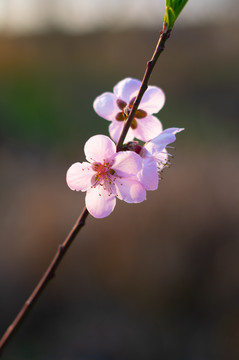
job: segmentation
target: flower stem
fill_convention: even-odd
[[[40,295],[43,291],[50,280],[55,276],[55,272],[58,266],[61,262],[65,254],[82,227],[85,225],[85,221],[89,213],[85,207],[63,243],[59,247],[54,257],[46,271],[37,285],[17,315],[0,340],[0,356],[3,349],[15,332],[35,303]],[[121,135],[116,146],[117,151],[121,151],[125,137],[133,119],[136,111],[144,94],[147,89],[150,76],[159,56],[164,49],[165,43],[169,37],[171,31],[166,29],[165,30],[165,25],[162,31],[161,30],[160,36],[153,55],[150,61],[148,61],[139,92],[135,100],[128,118],[124,125]]]
[[[88,211],[85,207],[63,243],[59,246],[57,251],[54,257],[46,271],[37,285],[21,309],[12,323],[8,328],[4,334],[0,341],[0,354],[4,347],[15,332],[18,327],[37,300],[39,296],[43,291],[46,286],[51,279],[55,276],[55,272],[62,259],[70,246],[72,242],[80,230],[85,224],[85,221],[88,215]]]
[[[158,58],[164,49],[166,40],[170,37],[171,30],[167,30],[164,25],[162,32],[161,30],[160,35],[160,36],[158,41],[154,52],[152,58],[148,61],[141,85],[141,86],[134,102],[131,110],[127,120],[125,123],[119,139],[116,146],[117,151],[121,151],[123,143],[127,133],[134,118],[137,109],[144,94],[148,87],[148,82],[150,77]]]

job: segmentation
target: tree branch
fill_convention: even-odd
[[[85,225],[85,221],[89,213],[85,206],[78,219],[63,243],[59,246],[55,255],[48,268],[35,288],[32,293],[23,306],[12,323],[8,328],[0,340],[0,356],[3,349],[31,309],[48,283],[54,276],[57,268],[71,244],[80,230]],[[148,61],[145,72],[139,92],[135,100],[128,118],[124,125],[121,135],[116,146],[117,152],[121,150],[125,137],[133,119],[136,111],[144,94],[147,89],[150,76],[159,56],[164,49],[165,43],[169,37],[171,31],[166,29],[165,25],[161,33],[153,55],[150,61]]]
[[[158,59],[158,58],[164,49],[166,40],[168,39],[171,33],[171,30],[167,30],[164,25],[162,32],[161,30],[159,39],[152,57],[150,61],[148,61],[141,85],[137,96],[134,102],[131,110],[127,120],[125,123],[116,147],[119,152],[122,148],[123,143],[127,133],[134,118],[137,109],[144,94],[148,87],[148,82],[155,65]]]
[[[57,251],[55,255],[48,268],[35,288],[21,309],[12,323],[8,328],[4,334],[0,341],[0,354],[4,347],[15,332],[18,327],[33,306],[44,289],[50,280],[55,276],[55,272],[62,259],[76,236],[79,232],[81,228],[85,225],[85,221],[88,215],[88,211],[85,207],[63,243],[59,246]]]

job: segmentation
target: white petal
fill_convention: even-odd
[[[167,145],[175,141],[177,139],[176,138],[175,134],[183,130],[185,130],[181,128],[169,128],[165,130],[160,134],[151,140],[146,144],[145,143],[145,148],[152,154],[161,152]]]
[[[168,128],[163,131],[163,133],[167,134],[165,133],[170,134],[170,133],[174,134],[178,133],[184,130],[184,128],[180,128],[172,127],[173,128]]]
[[[164,105],[165,101],[165,95],[163,91],[163,90],[158,87],[154,86],[149,86],[145,93],[144,94],[140,103],[139,108],[144,110],[150,115],[159,112],[159,110],[161,110]]]
[[[84,147],[84,151],[86,156],[86,159],[90,162],[101,162],[101,163],[105,160],[109,160],[113,157],[116,152],[116,147],[113,141],[108,137],[104,135],[95,135],[90,138],[86,143]]]
[[[126,102],[128,104],[131,99],[138,94],[136,93],[138,92],[141,85],[141,81],[131,78],[127,78],[123,80],[122,80],[118,83],[116,85],[113,90],[117,98],[122,100]]]
[[[74,163],[68,170],[66,176],[67,185],[69,186],[71,190],[82,191],[86,191],[91,185],[91,179],[92,177],[95,173],[91,167],[91,164],[87,163],[88,162],[81,163],[77,162],[79,163]]]
[[[122,151],[117,153],[115,157],[115,161],[112,167],[113,170],[115,170],[117,176],[124,177],[128,177],[132,175],[136,176],[139,171],[141,170],[142,166],[142,159],[139,155],[134,152],[130,151]]]
[[[162,131],[162,125],[159,119],[152,115],[149,115],[144,118],[140,119],[137,119],[137,126],[135,130],[134,128],[134,136],[139,139],[143,141],[147,141],[155,137],[161,133]]]
[[[138,181],[134,178],[123,178],[121,179],[117,179],[115,183],[117,191],[117,197],[120,199],[125,201],[129,203],[139,203],[145,200],[146,200],[146,191],[143,185]]]
[[[167,145],[175,141],[176,140],[176,136],[172,134],[160,134],[160,135],[150,141],[146,144],[145,143],[145,148],[153,155],[161,152],[166,146]]]
[[[110,135],[112,139],[116,142],[117,142],[121,134],[124,124],[124,122],[122,121],[114,121],[110,124],[109,129]],[[127,133],[126,138],[125,137],[124,143],[126,143],[133,140],[134,138],[134,133],[132,129],[130,128]]]
[[[106,92],[99,96],[94,100],[93,107],[97,114],[107,120],[111,121],[115,119],[116,114],[120,112],[121,111],[117,105],[116,100],[117,100],[116,95],[112,93]]]
[[[122,121],[114,121],[110,124],[109,128],[109,132],[112,139],[116,142],[117,142],[119,138],[123,128],[124,122]]]
[[[152,191],[157,189],[159,180],[157,164],[154,158],[149,154],[145,157],[143,159],[143,167],[140,173],[139,174],[139,178],[141,182],[144,186],[146,190],[150,190]]]
[[[116,202],[116,197],[112,195],[110,196],[108,192],[101,187],[99,186],[94,187],[88,190],[86,194],[85,203],[86,201],[86,206],[90,214],[96,218],[103,218],[109,215],[114,209]]]

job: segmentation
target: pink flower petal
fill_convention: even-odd
[[[84,150],[86,157],[86,159],[90,162],[99,162],[103,163],[104,160],[109,160],[113,157],[116,152],[116,147],[113,141],[108,137],[104,135],[95,135],[90,138],[85,144]]]
[[[111,195],[110,197],[109,193],[100,186],[97,186],[92,188],[87,191],[85,200],[87,209],[92,216],[96,218],[103,218],[107,216],[113,211],[116,204],[116,200],[115,196]]]
[[[147,143],[145,144],[145,148],[153,155],[161,152],[166,146],[167,145],[175,141],[176,140],[176,136],[172,134],[163,134],[163,133],[161,134]]]
[[[115,181],[115,185],[117,190],[117,197],[120,199],[125,201],[129,203],[139,203],[145,200],[146,200],[146,191],[143,185],[138,181],[134,178],[120,178],[122,179],[118,179]]]
[[[67,185],[69,186],[71,190],[82,191],[86,191],[91,185],[91,179],[92,177],[95,173],[92,168],[90,164],[86,162],[82,163],[77,162],[79,163],[74,163],[68,170],[66,176]]]
[[[122,121],[114,121],[110,124],[109,129],[110,135],[112,139],[116,142],[117,142],[121,134],[124,124],[124,122]],[[124,141],[124,143],[126,143],[133,140],[134,138],[134,133],[131,127],[127,133],[126,137]]]
[[[176,138],[175,134],[185,129],[181,128],[169,128],[165,130],[160,134],[151,140],[146,144],[145,143],[145,148],[152,154],[161,152],[167,145],[175,141],[177,139]]]
[[[144,110],[150,115],[156,113],[158,113],[160,109],[161,110],[164,105],[165,101],[165,95],[163,91],[163,90],[158,87],[154,86],[149,86],[145,93],[144,94],[140,103],[139,108]]]
[[[124,177],[131,177],[132,175],[136,176],[139,171],[141,170],[142,166],[142,159],[139,155],[134,152],[130,151],[122,151],[117,153],[115,157],[115,161],[112,167],[112,168],[116,173],[117,176]]]
[[[137,119],[137,126],[135,130],[134,128],[134,136],[139,139],[143,141],[147,141],[155,137],[161,133],[162,131],[162,125],[159,119],[152,115],[149,115],[144,118],[140,119]]]
[[[136,95],[141,85],[141,81],[131,78],[127,78],[123,80],[122,80],[116,84],[113,90],[117,98],[122,100],[126,102],[128,104],[131,99]]]
[[[184,128],[180,128],[172,127],[173,128],[168,128],[163,131],[163,133],[167,134],[165,133],[170,134],[170,133],[174,134],[178,133],[184,130]]]
[[[144,186],[146,190],[150,190],[152,191],[157,189],[158,187],[158,183],[159,181],[157,164],[154,158],[148,153],[143,159],[143,167],[139,175],[140,181]]]
[[[96,113],[100,116],[107,120],[112,121],[116,118],[115,117],[120,111],[119,107],[118,107],[116,102],[117,98],[116,98],[115,94],[107,92],[99,96],[94,100],[93,107]]]

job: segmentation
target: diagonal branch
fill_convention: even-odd
[[[164,27],[162,31],[161,31],[159,39],[152,57],[150,61],[148,61],[141,85],[137,96],[134,102],[130,113],[126,122],[125,123],[119,139],[117,143],[117,151],[121,151],[123,143],[127,133],[134,118],[137,109],[144,94],[148,87],[148,82],[150,77],[158,58],[164,49],[166,40],[170,37],[171,30],[167,30],[164,25]]]
[[[59,247],[52,261],[41,279],[21,309],[12,323],[8,328],[0,340],[0,356],[2,350],[16,331],[27,315],[50,280],[54,277],[56,269],[61,262],[65,254],[82,227],[85,225],[85,221],[88,215],[88,211],[85,206],[79,217],[63,243]],[[160,34],[160,36],[153,55],[150,61],[148,61],[145,72],[139,92],[135,100],[128,118],[124,125],[121,135],[116,146],[117,151],[121,151],[125,137],[133,119],[136,111],[144,94],[147,89],[150,76],[159,56],[164,49],[165,43],[169,37],[171,31],[166,29],[164,26]]]
[[[0,341],[0,352],[4,347],[10,338],[19,326],[33,306],[44,289],[50,280],[55,276],[55,272],[62,259],[76,236],[81,228],[85,225],[85,221],[88,215],[88,211],[85,207],[63,243],[59,246],[57,251],[54,257],[46,271],[41,279],[33,291],[12,323],[8,328],[4,334]]]

